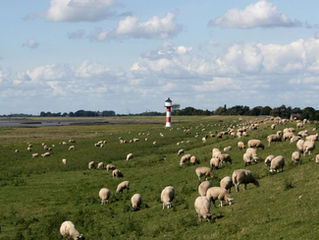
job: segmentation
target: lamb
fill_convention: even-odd
[[[221,160],[218,158],[211,158],[210,162],[210,166],[211,168],[215,168],[218,169],[221,164]]]
[[[213,177],[213,173],[211,169],[212,168],[206,167],[199,167],[195,169],[196,174],[200,182],[201,176],[205,176],[207,181],[208,176]]]
[[[72,222],[70,221],[64,221],[61,225],[60,230],[60,234],[64,237],[69,237],[74,239],[72,240],[83,240],[85,239],[82,234],[79,233]]]
[[[67,159],[64,158],[63,160],[62,158],[62,162],[65,166],[67,162]]]
[[[184,149],[179,149],[177,155],[179,156],[184,153]]]
[[[112,164],[108,164],[107,163],[106,168],[107,171],[116,169],[116,166]]]
[[[134,155],[133,157],[133,153],[129,153],[128,155],[127,153],[126,161],[128,161],[132,159],[133,159]]]
[[[130,182],[128,181],[124,181],[119,184],[118,185],[116,191],[116,193],[122,193],[124,189],[126,189],[128,193],[130,186]]]
[[[139,194],[134,194],[131,199],[131,203],[134,210],[135,211],[140,209],[142,201],[141,195]]]
[[[97,166],[97,169],[104,169],[104,163],[103,162],[99,162]]]
[[[101,188],[99,192],[99,196],[101,200],[101,204],[104,205],[106,203],[108,203],[108,199],[110,198],[111,193],[109,189],[107,188]]]
[[[173,187],[172,186],[168,186],[164,188],[161,193],[161,200],[163,203],[163,210],[167,205],[167,208],[171,208],[172,206],[171,202],[173,201],[175,195],[175,191]]]
[[[282,131],[277,131],[277,132],[276,134],[272,134],[268,136],[267,135],[268,146],[270,146],[270,143],[273,142],[277,141],[281,141],[282,137]]]
[[[279,168],[283,169],[282,170],[282,172],[285,164],[285,162],[284,157],[281,155],[278,156],[273,159],[272,160],[270,166],[270,172],[274,172],[275,171],[279,172]]]
[[[318,139],[318,133],[314,134],[316,135],[310,135],[306,137],[306,140],[313,141],[317,141]]]
[[[32,158],[38,157],[40,155],[37,153],[33,153],[32,156]]]
[[[299,151],[296,151],[292,153],[291,159],[294,164],[296,164],[300,163],[301,155]]]
[[[229,193],[231,192],[231,188],[234,186],[232,180],[232,178],[228,176],[224,177],[220,182],[220,187],[225,188]]]
[[[190,162],[193,166],[194,165],[197,163],[198,163],[198,161],[196,157],[197,156],[193,156],[190,158]]]
[[[247,146],[250,148],[260,148],[264,149],[264,145],[263,144],[261,141],[262,140],[256,139],[252,139],[248,141]]]
[[[232,175],[232,180],[235,186],[236,192],[239,192],[239,186],[240,184],[244,184],[244,188],[246,191],[247,187],[247,184],[252,183],[256,185],[258,188],[259,184],[259,183],[252,174],[253,173],[249,170],[243,169],[234,170],[234,171]]]
[[[114,178],[115,177],[119,177],[117,178],[123,177],[123,175],[119,169],[114,169],[112,172],[112,177]]]
[[[211,183],[209,181],[205,181],[201,183],[198,187],[198,191],[200,196],[206,196],[207,189],[211,187]]]
[[[211,207],[210,200],[209,200],[204,196],[200,196],[198,197],[197,197],[194,203],[195,211],[197,212],[199,219],[200,223],[202,222],[202,218],[207,219],[209,221],[211,219],[210,208]]]
[[[305,155],[307,152],[310,156],[312,149],[313,151],[315,147],[315,143],[314,141],[306,140],[303,145],[303,154]]]
[[[264,161],[266,166],[270,167],[271,161],[276,157],[274,155],[270,155],[266,157],[265,161]]]
[[[298,140],[296,144],[297,148],[300,152],[303,152],[304,147],[302,146],[304,146],[304,142],[306,142],[302,139]]]
[[[88,164],[88,169],[93,169],[95,166],[95,162],[94,161],[90,161]]]
[[[185,162],[190,160],[191,156],[191,154],[186,154],[182,156],[180,160],[180,166],[183,166]]]
[[[224,148],[224,152],[226,152],[232,150],[232,147],[230,146],[228,146]]]
[[[212,187],[208,189],[206,193],[206,196],[208,200],[212,200],[214,206],[216,207],[215,203],[216,199],[218,199],[220,203],[220,207],[224,206],[223,205],[222,202],[223,200],[227,202],[230,206],[232,203],[233,199],[230,195],[225,188],[217,187]]]
[[[238,148],[241,150],[245,149],[245,146],[243,142],[241,141],[240,140],[237,144]]]

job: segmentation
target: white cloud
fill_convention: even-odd
[[[118,25],[115,30],[109,31],[100,31],[94,36],[95,40],[99,41],[103,41],[108,39],[117,38],[134,38],[157,39],[164,39],[175,36],[180,32],[182,28],[174,22],[175,18],[175,14],[168,12],[165,17],[161,18],[157,16],[153,16],[153,17],[144,22],[139,22],[138,18],[134,16],[128,16],[124,19],[119,21]]]
[[[27,40],[24,44],[23,42],[22,46],[25,47],[29,48],[34,49],[39,47],[39,44],[36,40],[31,39]]]
[[[238,9],[234,8],[227,11],[224,16],[219,17],[209,22],[209,26],[220,26],[230,28],[243,28],[241,29],[260,27],[288,27],[301,26],[301,23],[297,21],[293,21],[283,13],[278,12],[277,7],[272,4],[266,0],[261,0],[256,3],[249,5],[243,10]]]
[[[235,82],[232,78],[226,77],[214,77],[213,80],[209,81],[205,81],[198,85],[196,85],[194,86],[196,90],[201,91],[217,91],[223,89],[227,90],[234,89],[239,89],[239,86],[236,86]]]
[[[84,78],[88,78],[101,75],[106,73],[110,72],[110,69],[107,67],[101,64],[93,63],[91,63],[87,60],[86,60],[82,62],[82,63],[75,71],[75,76],[78,77]]]

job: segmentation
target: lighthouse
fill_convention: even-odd
[[[165,127],[171,127],[171,113],[172,101],[169,97],[165,102],[166,112],[166,123]]]

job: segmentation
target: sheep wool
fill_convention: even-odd
[[[104,205],[102,204],[108,203],[108,199],[110,198],[111,193],[109,189],[107,188],[101,188],[99,192],[99,196],[101,200],[101,204]]]
[[[130,182],[128,181],[124,181],[119,184],[118,185],[116,191],[116,193],[120,193],[123,192],[124,189],[127,189],[128,192],[130,187]]]
[[[230,195],[225,188],[219,187],[212,187],[207,190],[206,195],[207,199],[212,201],[214,206],[216,207],[215,202],[218,199],[220,203],[220,207],[224,206],[223,205],[222,201],[224,200],[225,201],[230,205],[232,204],[233,199]]]
[[[195,169],[195,172],[199,180],[201,180],[201,176],[205,176],[206,178],[207,181],[207,178],[210,177],[208,176],[213,177],[213,173],[211,169],[212,168],[206,167],[199,167]]]
[[[139,194],[134,194],[131,199],[132,208],[135,210],[139,210],[141,206],[142,200],[141,195]]]
[[[161,200],[163,203],[163,210],[165,207],[170,208],[172,207],[171,201],[172,202],[175,196],[175,191],[173,187],[172,186],[168,186],[164,188],[161,193]]]
[[[207,189],[211,187],[211,183],[209,181],[205,181],[203,182],[199,185],[198,190],[200,196],[206,196]]]
[[[64,221],[61,225],[60,230],[60,234],[64,237],[68,237],[73,239],[74,240],[83,240],[85,239],[82,234],[80,234],[71,221]]]
[[[239,186],[240,184],[244,184],[244,188],[246,191],[247,187],[247,184],[252,183],[256,185],[258,188],[259,184],[259,183],[252,174],[253,173],[249,170],[243,169],[234,170],[234,171],[232,175],[232,179],[233,183],[235,186],[236,192],[239,192]]]
[[[279,172],[280,167],[281,168],[282,172],[285,164],[285,163],[284,157],[281,155],[278,156],[273,159],[272,160],[270,166],[270,172]]]
[[[211,219],[210,208],[211,207],[210,200],[209,200],[204,196],[200,196],[195,199],[194,206],[196,213],[198,214],[199,220],[201,223],[203,218],[209,221]]]
[[[229,193],[231,192],[231,188],[234,186],[232,180],[233,179],[229,176],[227,176],[223,178],[220,182],[220,187],[225,188]]]

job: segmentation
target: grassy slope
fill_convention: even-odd
[[[237,118],[224,118],[224,122],[214,126],[207,126],[208,123],[217,123],[217,118],[202,118],[179,118],[183,123],[174,126],[174,130],[163,129],[162,125],[145,125],[79,126],[32,128],[0,128],[0,224],[2,228],[0,239],[62,239],[59,234],[59,227],[63,220],[72,220],[80,231],[89,239],[268,239],[316,239],[319,233],[316,227],[319,222],[318,213],[319,209],[318,184],[319,176],[317,167],[313,160],[313,155],[304,157],[301,166],[289,165],[291,153],[295,150],[295,144],[283,143],[275,143],[269,148],[257,152],[262,159],[271,153],[275,155],[282,154],[288,162],[284,172],[273,175],[269,173],[262,162],[248,167],[259,179],[261,187],[257,188],[252,185],[248,185],[248,191],[233,192],[234,205],[221,208],[212,208],[214,222],[199,224],[193,205],[198,194],[197,189],[199,182],[194,171],[197,166],[186,166],[182,168],[178,167],[179,159],[175,153],[181,147],[200,158],[200,166],[208,166],[212,148],[232,145],[234,149],[230,152],[234,163],[214,172],[216,176],[211,183],[218,185],[218,180],[227,175],[231,176],[233,169],[243,168],[242,153],[236,147],[238,139],[226,137],[222,139],[210,138],[206,144],[201,144],[201,137],[194,138],[196,130],[202,136],[209,131],[218,131],[222,130]],[[114,163],[124,174],[124,179],[114,179],[104,170],[87,170],[87,163],[92,160]],[[163,211],[160,199],[160,192],[166,185],[173,185],[176,191],[176,197],[173,203],[173,209]],[[27,141],[33,143],[33,152],[42,153],[41,145],[43,141],[56,146],[51,157],[44,159],[31,159],[31,153],[25,151]],[[101,207],[97,192],[102,187],[108,187],[112,192],[111,203]],[[137,212],[131,211],[130,198],[134,193],[141,193],[143,200],[143,209]],[[148,142],[141,141],[136,143],[119,145],[118,140],[119,135],[128,140],[138,136],[141,140],[146,136],[139,136],[137,132],[150,133]],[[245,143],[251,138],[260,138],[265,142],[266,136],[274,131],[267,128],[251,132],[249,137],[243,139]],[[125,179],[131,182],[131,192],[116,195],[115,191],[117,184]],[[63,140],[67,140],[71,137],[77,140],[75,150],[68,152],[67,146],[57,144]],[[92,145],[99,139],[107,139],[108,143],[100,150]],[[176,127],[192,126],[192,136],[187,136]],[[133,152],[135,156],[131,163],[124,160],[128,152]],[[176,142],[188,139],[192,142],[177,146]],[[61,163],[62,158],[68,158],[68,163],[65,167]],[[202,127],[195,129],[201,122],[207,130],[201,131]],[[151,145],[154,140],[158,141],[158,145]],[[13,153],[16,148],[20,149],[20,153]],[[164,133],[164,138],[159,136],[160,131]],[[308,130],[312,129],[313,125],[308,125]]]

